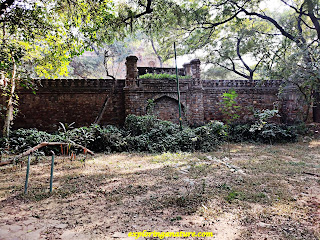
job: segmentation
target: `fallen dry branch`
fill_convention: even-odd
[[[320,177],[320,175],[318,174],[313,173],[309,172],[302,172],[305,174],[313,176]]]
[[[69,145],[74,146],[80,148],[81,148],[86,152],[92,155],[94,155],[94,154],[91,150],[87,149],[87,148],[75,143],[71,143],[57,142],[42,142],[34,147],[22,153],[9,161],[4,162],[0,162],[0,166],[1,166],[13,163],[14,161],[25,156],[27,156],[37,150],[41,148],[46,146],[63,145]]]

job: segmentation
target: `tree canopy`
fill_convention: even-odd
[[[15,90],[18,85],[22,85],[26,87],[32,87],[31,77],[44,77],[49,78],[67,75],[68,71],[67,67],[72,57],[81,54],[85,50],[91,48],[93,44],[112,43],[114,39],[122,39],[128,31],[128,25],[132,24],[133,20],[152,12],[151,5],[151,0],[144,4],[139,1],[131,8],[126,4],[121,4],[115,5],[112,0],[77,0],[73,1],[65,0],[37,0],[33,1],[23,0],[1,0],[0,5],[0,24],[1,28],[0,35],[0,67],[1,87],[3,91],[3,95],[7,97],[7,101],[5,119],[4,136],[8,136],[10,125],[13,119],[14,111],[14,106],[17,105],[18,98]]]

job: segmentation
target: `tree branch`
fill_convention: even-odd
[[[301,10],[303,9],[297,10],[299,9],[295,7],[286,2],[287,1],[281,0],[282,3],[283,1],[283,3],[296,11],[296,13],[300,14],[307,15],[306,13]]]
[[[11,6],[13,5],[14,1],[15,0],[7,0],[3,2],[0,4],[0,16],[5,13],[6,9]]]
[[[238,14],[242,12],[244,10],[240,10],[238,11],[233,15],[229,18],[223,21],[215,23],[202,23],[202,25],[211,25],[208,27],[201,27],[204,29],[212,28],[216,27],[220,25],[222,25],[230,21],[235,18]]]
[[[318,38],[319,40],[320,38],[320,25],[318,20],[315,16],[313,11],[314,9],[314,5],[312,1],[313,0],[306,0],[308,11],[308,15],[310,18],[317,32]]]
[[[160,65],[161,69],[163,64],[162,62],[162,58],[158,53],[155,47],[154,42],[152,38],[152,37],[151,35],[150,40],[151,44],[155,54],[156,54],[158,59],[159,59]]]
[[[239,8],[243,12],[247,15],[250,16],[256,16],[262,19],[266,20],[271,23],[280,31],[282,35],[297,43],[297,44],[301,44],[300,43],[293,35],[288,32],[281,26],[280,25],[276,20],[266,15],[263,15],[256,12],[250,12],[245,9],[241,6],[238,5],[237,2],[233,1],[229,1],[231,2]]]
[[[253,72],[251,68],[245,63],[240,53],[240,49],[241,37],[237,39],[237,44],[236,48],[237,54],[240,60],[246,69],[248,72],[249,70],[251,81],[253,77]]]
[[[147,9],[143,12],[134,16],[130,16],[123,20],[125,23],[128,20],[132,20],[134,18],[136,19],[144,15],[149,14],[153,12],[153,9],[151,7],[152,0],[148,0],[146,8]]]

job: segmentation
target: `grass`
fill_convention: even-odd
[[[213,231],[218,239],[319,239],[320,219],[319,215],[320,207],[320,182],[319,178],[320,152],[316,142],[279,145],[267,145],[239,144],[231,145],[231,158],[228,162],[240,168],[243,172],[234,172],[213,159],[221,159],[226,155],[222,147],[220,151],[209,153],[165,153],[157,155],[153,154],[124,154],[97,155],[84,163],[57,157],[54,176],[54,190],[52,194],[48,193],[50,166],[50,161],[43,161],[31,167],[28,194],[23,194],[25,167],[20,169],[13,166],[0,168],[0,193],[2,213],[0,215],[0,227],[5,223],[1,217],[7,215],[14,223],[20,214],[10,214],[10,205],[32,209],[32,215],[40,219],[54,219],[68,224],[68,231],[82,232],[89,238],[111,238],[114,231],[127,232],[147,229],[161,231],[172,229],[182,229],[186,231]],[[96,228],[99,235],[92,235]],[[225,234],[228,238],[222,238],[220,234]],[[43,236],[50,236],[43,232]]]

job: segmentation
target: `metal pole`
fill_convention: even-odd
[[[176,74],[177,90],[178,98],[179,114],[179,119],[180,129],[182,132],[182,124],[181,109],[180,95],[179,84],[178,72],[177,65],[176,47],[176,45],[174,41],[174,45],[175,61]]]
[[[52,150],[52,157],[51,168],[50,183],[50,193],[52,193],[52,189],[53,177],[54,161],[54,153]]]
[[[28,184],[29,173],[30,165],[30,158],[31,158],[29,153],[28,158],[27,168],[26,175],[25,185],[24,194],[28,193],[27,192]]]

